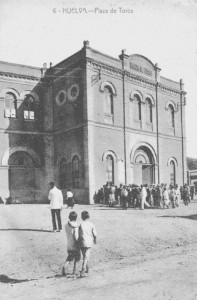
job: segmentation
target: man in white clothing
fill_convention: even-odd
[[[48,198],[50,202],[51,213],[52,219],[53,231],[55,231],[59,232],[62,230],[61,217],[61,210],[63,207],[63,195],[61,191],[55,186],[55,182],[50,182],[49,185],[50,185],[50,189],[49,193]],[[57,217],[58,229],[57,231],[56,220],[56,219]]]
[[[142,187],[141,194],[141,198],[142,196],[141,201],[141,209],[144,210],[144,206],[149,207],[151,206],[146,202],[147,192],[146,188],[147,186],[148,185],[143,185]]]
[[[67,207],[69,207],[73,208],[74,206],[74,201],[73,194],[69,189],[67,192]]]

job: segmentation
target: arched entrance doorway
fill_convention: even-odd
[[[133,173],[134,183],[139,185],[140,184],[147,184],[149,185],[154,183],[155,181],[155,160],[154,155],[152,151],[149,147],[142,145],[137,148],[134,152],[133,157]]]
[[[33,159],[30,154],[24,151],[17,151],[10,155],[8,162],[9,168],[9,184],[10,196],[13,198],[18,198],[18,199],[23,201],[24,202],[33,202],[35,199],[35,163]]]

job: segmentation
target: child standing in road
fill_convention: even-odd
[[[78,245],[79,233],[79,226],[77,222],[76,223],[77,217],[77,213],[73,211],[69,214],[69,220],[67,224],[65,225],[65,229],[67,237],[67,249],[68,255],[66,261],[63,266],[62,269],[62,276],[66,276],[68,274],[67,271],[68,265],[73,261],[74,261],[73,270],[73,275],[77,274],[76,273],[76,265],[77,263],[80,259],[80,249]]]
[[[89,220],[90,217],[88,212],[87,211],[83,211],[81,214],[81,217],[83,221],[80,226],[79,229],[79,238],[81,250],[83,258],[82,269],[80,273],[80,277],[84,277],[86,272],[87,273],[89,272],[89,268],[88,264],[90,256],[91,249],[93,245],[93,241],[95,245],[96,243],[96,239],[97,235],[95,227]]]

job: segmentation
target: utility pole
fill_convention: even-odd
[[[182,155],[182,182],[184,186],[185,182],[185,180],[184,176],[185,170],[184,153],[184,142],[183,125],[183,102],[184,98],[183,97],[185,93],[184,90],[184,86],[183,81],[184,80],[180,79],[180,104],[181,120],[181,133]]]
[[[158,83],[159,77],[159,73],[161,69],[159,68],[157,62],[155,65],[155,78],[156,82],[155,86],[156,92],[156,131],[157,147],[157,155],[158,171],[158,184],[160,184],[160,164],[159,147],[159,122],[158,105],[158,89],[159,81]]]
[[[125,105],[125,77],[124,60],[125,50],[126,49],[122,50],[122,56],[121,54],[122,62],[122,80],[123,96],[123,131],[124,147],[124,161],[125,181],[125,185],[127,185],[127,165],[126,148],[126,118]]]

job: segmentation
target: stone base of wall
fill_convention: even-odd
[[[72,191],[74,195],[75,203],[80,204],[88,204],[90,203],[89,198],[89,193],[88,189],[72,189]],[[64,203],[66,203],[66,196],[67,190],[65,189],[63,190],[62,190],[64,198]]]
[[[13,202],[28,203],[40,204],[43,203],[49,204],[48,195],[47,193],[40,190],[11,190],[10,193],[10,197]],[[72,191],[74,195],[75,203],[80,204],[88,204],[90,203],[89,198],[89,193],[88,189],[73,189]],[[63,191],[62,189],[64,200],[65,205],[66,203],[66,195],[67,191],[65,188]],[[2,196],[2,202],[5,202],[5,200]]]
[[[43,192],[39,190],[11,190],[10,192],[10,196],[13,202],[14,201],[18,201],[22,203],[46,203],[46,201],[44,201]]]

